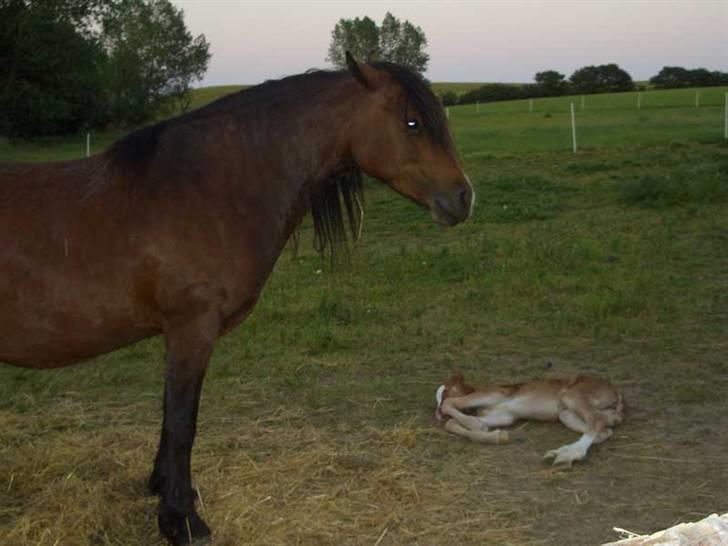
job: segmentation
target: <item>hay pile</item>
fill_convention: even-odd
[[[202,422],[194,455],[194,477],[202,499],[198,508],[215,533],[214,545],[407,544],[430,545],[455,544],[525,544],[528,529],[494,503],[482,500],[485,492],[472,488],[471,467],[437,476],[442,461],[428,455],[427,445],[448,441],[444,436],[428,427],[419,428],[412,422],[386,429],[355,429],[346,424],[319,428],[293,412],[279,408],[251,421],[214,414]],[[161,544],[156,528],[156,499],[145,495],[145,483],[156,447],[158,410],[152,402],[132,408],[94,407],[92,423],[76,408],[59,406],[52,415],[0,414],[0,457],[0,545],[46,545]]]

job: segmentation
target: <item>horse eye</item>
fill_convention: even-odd
[[[413,120],[407,120],[407,125],[408,129],[415,130],[413,129],[418,129],[419,125],[417,120],[411,119]]]

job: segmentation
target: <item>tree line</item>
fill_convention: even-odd
[[[183,110],[189,106],[191,83],[204,75],[210,57],[209,46],[204,35],[192,36],[185,26],[183,12],[166,0],[0,0],[0,136],[22,136],[51,135],[72,133],[86,128],[129,127],[138,125],[175,110]]]
[[[442,94],[443,104],[448,105],[514,100],[568,95],[625,92],[645,89],[644,85],[638,86],[627,72],[614,63],[595,66],[586,66],[575,71],[567,80],[563,74],[553,70],[549,70],[537,73],[532,84],[485,84],[460,95],[450,91]],[[664,67],[658,74],[649,80],[651,87],[657,89],[664,89],[688,87],[703,87],[728,85],[728,72],[711,71],[701,68],[691,70],[680,67]]]

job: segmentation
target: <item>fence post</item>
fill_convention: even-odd
[[[641,109],[641,102],[642,92],[638,93],[637,102],[637,108],[638,110]]]
[[[530,98],[529,101],[529,112],[532,113],[533,111],[533,98]]]
[[[724,137],[727,141],[728,139],[728,93],[726,93],[725,98],[725,106],[724,125]]]
[[[86,139],[86,157],[90,157],[90,132],[87,132]]]
[[[572,138],[573,152],[576,153],[577,151],[577,143],[576,130],[575,119],[574,102],[570,103],[571,116],[572,134]]]

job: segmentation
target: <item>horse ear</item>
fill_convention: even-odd
[[[368,89],[374,89],[374,76],[373,69],[364,65],[360,65],[354,58],[348,50],[345,53],[347,67],[358,82]]]

